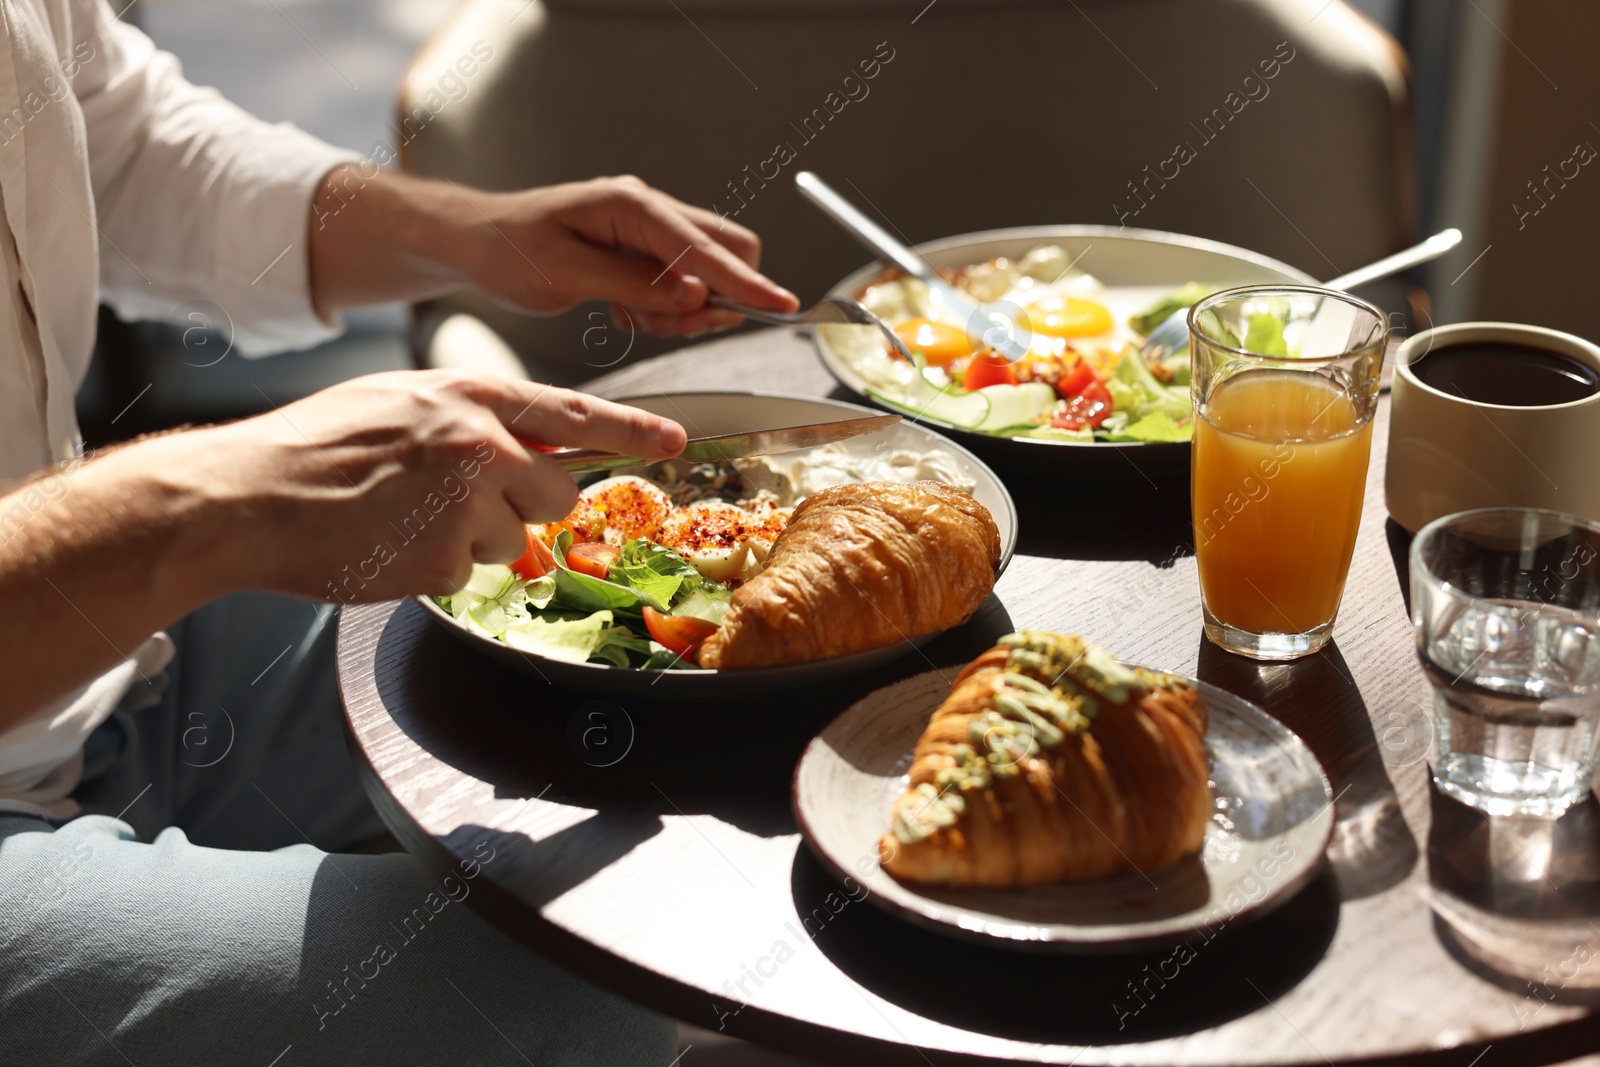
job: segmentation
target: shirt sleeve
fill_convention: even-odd
[[[88,37],[99,54],[83,65],[72,85],[85,119],[91,179],[100,233],[100,280],[103,298],[126,318],[164,318],[182,301],[204,297],[219,306],[231,321],[234,348],[247,355],[305,347],[338,334],[340,326],[317,315],[311,300],[308,255],[308,225],[315,188],[332,167],[358,159],[354,153],[335,148],[287,123],[268,124],[232,105],[213,89],[197,87],[184,80],[179,62],[135,28],[115,19],[104,0],[83,0],[74,6],[93,31]]]

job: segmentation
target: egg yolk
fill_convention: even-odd
[[[893,327],[894,331],[910,351],[922,353],[926,363],[931,366],[945,366],[954,361],[972,355],[973,347],[964,331],[955,327],[923,318],[911,318]]]
[[[1109,332],[1113,326],[1113,319],[1108,309],[1097,303],[1073,297],[1047,296],[1026,307],[1025,314],[1034,331],[1052,336],[1064,338],[1091,337]]]

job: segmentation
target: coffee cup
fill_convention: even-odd
[[[1392,388],[1385,490],[1389,514],[1412,534],[1440,516],[1472,509],[1495,507],[1545,508],[1600,521],[1600,347],[1573,335],[1540,327],[1479,321],[1438,327],[1409,338],[1398,350]]]

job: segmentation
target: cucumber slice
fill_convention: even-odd
[[[977,394],[987,398],[990,406],[988,415],[976,428],[982,431],[994,433],[1013,427],[1032,425],[1034,419],[1049,412],[1056,402],[1057,391],[1047,383],[1029,382],[1016,385],[992,385],[979,390]]]
[[[517,579],[510,567],[503,565],[475,564],[464,590],[491,600],[497,600],[510,592]]]
[[[1024,402],[1025,422],[1052,412],[1060,397],[1054,386],[1048,383],[1035,381],[1021,384],[1017,387],[1024,393]]]
[[[989,415],[990,401],[982,392],[970,393],[940,392],[924,382],[927,394],[916,401],[903,397],[892,397],[868,388],[868,395],[886,405],[916,417],[926,417],[967,429],[977,430]]]
[[[919,375],[900,395],[893,397],[869,388],[866,393],[878,401],[916,416],[924,416],[977,432],[995,433],[1013,427],[1031,425],[1034,419],[1049,412],[1059,397],[1051,385],[1041,382],[993,385],[973,392],[962,392],[950,387],[938,388]]]
[[[976,428],[982,431],[992,432],[1021,422],[1022,400],[1018,386],[1007,384],[996,384],[978,390],[978,394],[983,396],[988,400],[989,410],[984,420]]]
[[[438,602],[450,612],[453,618],[459,621],[468,612],[470,608],[484,599],[476,594],[463,590],[447,597],[437,598]]]
[[[495,637],[503,637],[510,621],[506,612],[496,601],[486,600],[470,607],[460,618],[468,627]]]

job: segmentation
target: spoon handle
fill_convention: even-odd
[[[1454,228],[1449,228],[1412,247],[1326,282],[1324,287],[1332,290],[1346,291],[1436,259],[1458,245],[1462,239],[1461,230]]]

